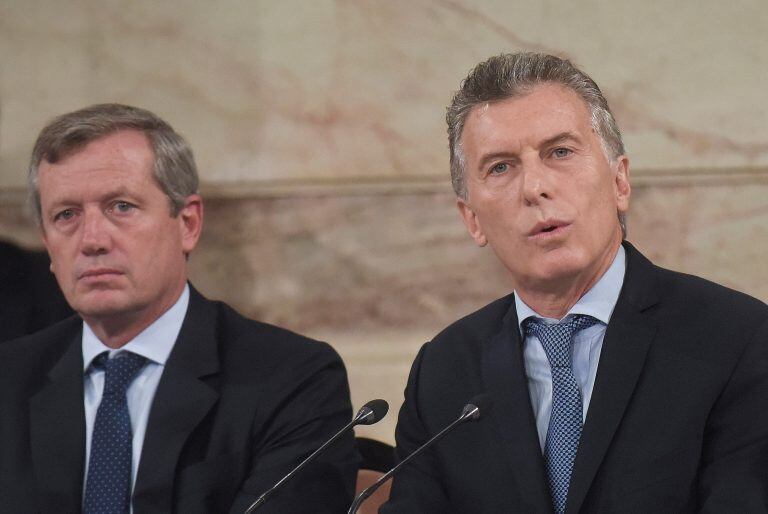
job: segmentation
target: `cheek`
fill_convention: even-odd
[[[508,232],[518,225],[523,213],[520,212],[517,201],[513,198],[504,197],[498,198],[484,199],[484,203],[478,204],[484,207],[479,211],[479,215],[486,226],[490,229],[495,229],[498,231]]]
[[[583,200],[581,203],[581,208],[586,210],[584,212],[591,216],[605,216],[607,212],[617,212],[617,201],[616,192],[611,181],[603,180],[595,184],[582,195]]]
[[[73,267],[75,258],[77,254],[73,244],[66,244],[66,242],[58,241],[52,241],[50,237],[46,246],[51,263],[49,268],[58,275],[68,269]]]
[[[148,237],[144,245],[145,251],[141,259],[148,260],[150,264],[155,263],[156,267],[163,266],[168,266],[174,264],[182,253],[182,237],[178,225],[172,224],[163,224],[148,233]]]

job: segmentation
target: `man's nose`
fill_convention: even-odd
[[[103,212],[95,209],[91,210],[87,210],[83,213],[82,224],[81,250],[84,255],[97,255],[109,252],[111,245],[110,225]]]
[[[522,195],[527,205],[537,205],[543,200],[552,198],[552,177],[550,172],[541,160],[537,156],[529,159],[522,163]]]

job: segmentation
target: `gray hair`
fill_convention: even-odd
[[[473,107],[527,94],[537,85],[548,83],[558,84],[574,92],[584,101],[590,112],[592,126],[600,138],[606,158],[612,162],[625,153],[621,133],[605,98],[596,83],[585,73],[577,68],[568,60],[546,54],[524,52],[494,56],[477,65],[462,82],[459,90],[455,94],[447,111],[446,118],[448,129],[452,185],[457,196],[466,200],[467,192],[464,176],[465,160],[461,146],[461,137],[466,120]],[[624,235],[626,231],[624,216],[620,214],[619,218]]]
[[[193,154],[187,142],[166,122],[148,110],[120,104],[109,103],[93,105],[55,118],[41,131],[34,146],[28,170],[28,192],[37,222],[41,222],[41,207],[38,183],[38,171],[40,163],[44,161],[54,164],[80,150],[91,142],[123,130],[137,130],[148,138],[154,154],[153,176],[170,201],[170,214],[175,217],[184,205],[187,197],[198,192],[199,180]]]

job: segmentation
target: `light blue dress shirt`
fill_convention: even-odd
[[[572,365],[573,374],[581,391],[583,403],[583,419],[585,423],[590,402],[606,329],[622,288],[626,266],[625,250],[621,245],[612,264],[600,279],[569,311],[562,319],[578,314],[587,314],[597,319],[601,322],[574,334]],[[524,338],[524,361],[530,398],[534,413],[540,445],[543,453],[552,407],[552,384],[551,369],[541,342],[534,334]],[[541,316],[527,305],[515,293],[515,304],[520,327],[520,334],[524,334],[522,324],[525,319],[532,316],[542,319],[546,322],[555,323],[562,321]]]
[[[84,367],[84,398],[86,429],[86,442],[84,488],[87,477],[93,431],[97,409],[101,401],[104,385],[104,371],[90,367],[93,359],[102,352],[110,351],[110,357],[123,351],[130,351],[146,358],[148,362],[136,377],[127,390],[126,395],[133,433],[132,446],[132,488],[135,483],[151,405],[166,362],[180,331],[189,304],[189,288],[187,284],[177,302],[159,318],[124,346],[116,350],[109,348],[98,339],[86,322],[83,323],[82,347]]]

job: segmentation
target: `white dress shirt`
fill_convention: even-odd
[[[116,351],[104,345],[95,335],[87,323],[83,323],[82,347],[84,367],[84,397],[86,432],[84,491],[87,478],[92,436],[97,410],[102,397],[104,385],[104,371],[92,368],[91,364],[95,357],[105,351],[110,351],[110,358],[123,351],[129,351],[145,357],[148,361],[127,389],[126,396],[133,434],[132,445],[132,488],[135,483],[151,405],[166,362],[178,336],[187,310],[189,299],[189,286],[187,285],[175,304],[159,318],[133,339]]]
[[[536,420],[538,435],[542,452],[544,448],[552,407],[552,378],[550,365],[541,342],[535,335],[525,337],[522,327],[524,320],[532,316],[541,319],[547,323],[556,323],[576,314],[587,314],[597,319],[601,322],[575,333],[573,344],[572,365],[573,374],[581,391],[583,403],[583,419],[585,423],[592,393],[606,329],[622,288],[626,266],[625,250],[621,245],[612,264],[600,279],[569,311],[561,320],[543,317],[534,311],[515,294],[515,304],[521,332],[524,338],[524,361],[530,398]]]

